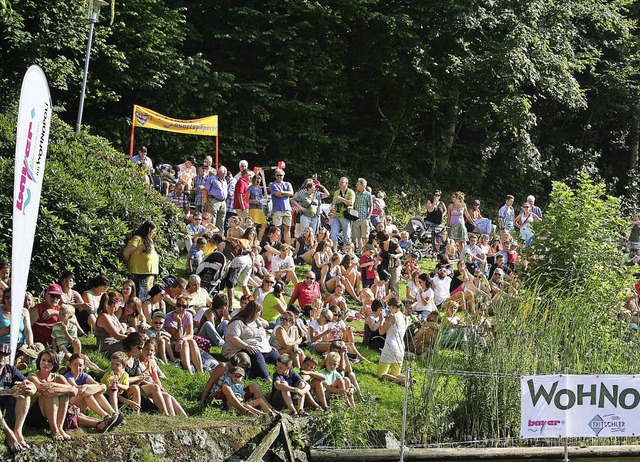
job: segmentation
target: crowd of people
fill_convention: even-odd
[[[430,231],[435,269],[429,273],[420,269],[410,232],[399,230],[387,210],[383,191],[374,195],[365,178],[357,178],[354,190],[345,176],[332,188],[322,185],[315,174],[294,189],[281,167],[274,170],[273,181],[264,187],[265,172],[242,161],[235,176],[222,165],[215,169],[209,156],[199,166],[193,157],[159,179],[152,179],[153,165],[143,146],[133,160],[182,212],[186,227],[180,245],[186,252],[187,279],[175,276],[167,285],[158,279],[159,261],[155,246],[156,223],[144,221],[122,249],[130,278],[116,291],[107,276],[97,275],[84,293],[75,291],[75,275],[68,271],[47,287],[38,303],[29,293],[25,299],[15,364],[8,364],[11,295],[9,262],[0,264],[0,288],[4,307],[0,323],[0,405],[5,415],[3,427],[9,447],[16,452],[29,448],[22,434],[22,425],[48,426],[54,439],[68,440],[67,429],[77,425],[108,431],[126,423],[121,410],[158,412],[168,415],[187,415],[178,401],[162,386],[163,374],[157,364],[173,364],[192,374],[209,373],[209,379],[199,401],[204,404],[213,400],[244,414],[263,414],[286,408],[292,415],[305,416],[312,409],[328,409],[331,395],[339,395],[352,408],[363,394],[353,365],[366,360],[354,338],[363,334],[363,344],[379,353],[378,378],[404,384],[402,369],[410,324],[439,323],[444,344],[455,348],[472,332],[491,336],[490,311],[503,299],[516,296],[519,284],[516,273],[520,248],[535,239],[531,224],[544,218],[532,195],[514,209],[514,196],[506,196],[495,226],[482,213],[477,199],[468,210],[463,192],[453,192],[449,206],[436,190],[427,202],[424,220]],[[223,255],[227,271],[214,294],[203,281],[198,271],[213,253]],[[104,371],[83,352],[79,336],[95,336],[99,352],[111,362]],[[271,394],[266,397],[255,384],[243,385],[245,377],[272,382]],[[359,319],[364,323],[363,332],[356,332],[346,322]],[[211,354],[211,346],[220,347],[224,362],[218,362]],[[26,377],[21,373],[34,362],[37,370]],[[406,293],[400,294],[400,280],[406,279]],[[267,364],[275,365],[275,373],[270,373]],[[99,418],[85,415],[88,409]],[[58,373],[64,363],[66,374]]]

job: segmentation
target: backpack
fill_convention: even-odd
[[[239,256],[248,255],[251,253],[251,244],[249,240],[242,238],[236,238],[230,237],[226,239],[226,243],[229,248],[228,250],[235,256]]]

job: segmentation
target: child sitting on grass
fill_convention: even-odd
[[[78,332],[77,325],[73,321],[75,310],[73,306],[65,304],[60,307],[58,316],[59,322],[54,325],[52,331],[52,348],[56,351],[64,354],[64,358],[67,362],[71,356],[69,349],[82,358],[87,368],[102,372],[103,370],[86,356],[82,354],[82,345],[78,337]]]
[[[244,414],[251,415],[260,415],[264,413],[270,414],[273,411],[264,398],[255,398],[248,387],[243,387],[240,382],[245,378],[245,370],[241,367],[234,367],[225,379],[221,389],[223,402],[227,407],[230,406]],[[259,406],[262,410],[257,409],[256,406]]]
[[[146,331],[146,335],[148,338],[156,340],[156,345],[159,356],[163,363],[167,364],[169,361],[173,363],[176,359],[171,346],[171,335],[163,328],[165,322],[166,316],[164,312],[160,310],[156,310],[151,313],[151,327]]]
[[[291,368],[293,360],[289,354],[283,354],[277,359],[276,366],[276,371],[273,376],[271,396],[270,402],[275,409],[281,409],[286,406],[294,417],[300,416],[305,417],[309,415],[304,409],[305,400],[305,396],[310,390],[309,386],[300,375]]]
[[[157,339],[147,339],[139,355],[141,373],[145,375],[145,383],[152,384],[156,384],[160,389],[167,410],[167,414],[171,416],[178,415],[186,417],[188,416],[177,400],[162,387],[161,379],[161,373],[155,361],[155,355],[157,343]]]
[[[324,363],[324,368],[319,371],[324,376],[323,385],[325,392],[331,394],[343,394],[348,407],[355,408],[355,404],[353,396],[354,391],[350,379],[341,376],[337,369],[340,364],[341,359],[339,354],[336,352],[329,352]]]
[[[235,355],[226,363],[219,363],[210,374],[209,379],[200,397],[199,403],[204,405],[209,398],[222,400],[223,396],[221,389],[224,382],[231,372],[230,371],[236,367],[240,367],[247,371],[251,370],[251,360],[248,354],[244,352],[240,352]],[[253,396],[259,398],[266,399],[257,384],[251,384],[246,387]]]
[[[318,364],[317,359],[313,356],[307,356],[304,361],[301,368],[300,375],[302,379],[309,383],[312,391],[320,403],[319,405],[314,399],[311,393],[306,393],[306,401],[315,409],[319,409],[328,410],[328,404],[327,402],[323,384],[324,379],[324,375],[316,371]]]
[[[118,409],[118,401],[127,405],[137,413],[139,413],[141,400],[140,389],[136,385],[130,386],[129,381],[129,376],[124,369],[129,357],[123,351],[117,351],[111,357],[111,370],[104,374],[101,382],[107,386],[107,392],[111,406],[115,409]],[[124,392],[130,392],[130,399],[125,396]]]
[[[351,382],[360,400],[364,401],[364,399],[355,373],[353,370],[351,362],[349,359],[345,342],[340,340],[330,342],[329,352],[337,352],[340,356],[340,363],[337,369],[341,374],[344,377],[348,378]]]

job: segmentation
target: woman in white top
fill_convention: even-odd
[[[434,299],[435,294],[433,288],[433,282],[430,276],[426,273],[421,273],[418,278],[419,287],[416,288],[416,303],[414,312],[420,315],[424,320],[432,311],[436,310]]]
[[[379,330],[380,334],[386,334],[385,344],[382,351],[378,367],[377,375],[379,379],[392,381],[403,385],[406,379],[405,375],[401,374],[401,369],[405,352],[404,337],[407,327],[406,320],[402,310],[402,303],[394,297],[389,300],[389,308],[391,312],[386,318]]]

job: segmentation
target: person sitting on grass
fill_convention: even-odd
[[[91,376],[84,372],[85,366],[85,361],[82,355],[75,353],[68,359],[68,370],[64,375],[70,384],[78,388],[78,394],[70,399],[70,403],[77,406],[83,414],[88,408],[98,415],[103,418],[115,414],[118,409],[111,406],[104,394],[107,390],[107,386],[94,380]]]
[[[146,332],[146,336],[151,339],[155,339],[157,349],[160,355],[160,359],[166,364],[170,362],[174,362],[176,359],[171,346],[171,335],[163,328],[164,326],[166,315],[162,310],[156,310],[151,313],[151,327]]]
[[[405,350],[404,337],[407,327],[405,317],[402,311],[402,302],[394,297],[389,300],[389,308],[391,312],[386,318],[379,330],[380,334],[386,334],[385,343],[380,358],[377,374],[379,379],[392,381],[397,383],[404,384],[406,377],[400,373],[404,357]]]
[[[124,371],[128,374],[130,387],[139,387],[141,410],[148,412],[153,412],[158,410],[165,415],[175,415],[171,405],[173,403],[167,403],[164,395],[160,386],[151,378],[150,371],[141,367],[139,356],[145,344],[145,339],[140,333],[131,333],[122,343],[123,349],[127,356],[127,360]],[[132,390],[127,393],[132,394]]]
[[[129,381],[129,376],[125,370],[125,367],[128,359],[127,354],[121,351],[112,353],[110,370],[105,374],[100,382],[107,386],[109,400],[113,409],[118,409],[118,402],[124,403],[137,413],[139,413],[141,405],[140,389],[137,385],[130,386]]]
[[[325,376],[319,372],[316,371],[318,364],[317,359],[313,356],[307,356],[302,365],[300,373],[301,378],[307,383],[310,384],[311,392],[306,394],[306,401],[315,409],[329,410],[323,383]],[[317,398],[320,404],[315,401],[313,395]]]
[[[273,285],[273,291],[269,293],[264,297],[262,317],[264,319],[269,323],[268,327],[273,330],[279,317],[286,312],[287,306],[284,296],[285,283],[278,281]]]
[[[302,339],[299,334],[298,328],[295,323],[296,317],[294,313],[287,311],[280,318],[280,325],[277,325],[269,339],[269,343],[273,348],[277,350],[280,355],[286,354],[292,359],[294,367],[299,368],[304,360],[305,355],[300,346]]]
[[[349,354],[356,358],[357,361],[369,362],[358,350],[355,344],[354,337],[354,326],[347,326],[344,321],[345,313],[339,309],[336,305],[332,305],[329,309],[333,315],[333,323],[338,326],[340,334],[340,338],[332,340],[342,340],[348,349]]]
[[[282,281],[286,287],[289,282],[293,282],[294,287],[299,281],[295,273],[295,264],[292,256],[291,255],[291,245],[284,243],[279,247],[279,254],[274,256],[272,260],[271,272],[274,274],[277,281]]]
[[[208,399],[217,397],[216,395],[221,396],[219,393],[223,384],[225,379],[228,377],[231,370],[236,367],[241,367],[247,371],[251,370],[251,360],[248,354],[244,352],[240,352],[235,355],[226,363],[220,363],[211,371],[209,379],[200,397],[199,403],[204,405]],[[249,384],[249,390],[253,396],[265,398],[261,392],[259,387],[255,384]]]
[[[330,345],[330,352],[337,352],[340,356],[340,363],[337,369],[341,374],[344,377],[348,378],[352,384],[361,401],[365,401],[361,391],[360,386],[347,353],[347,347],[344,341],[340,340],[336,341],[332,341]]]
[[[275,409],[281,409],[286,406],[294,417],[300,416],[305,417],[309,415],[304,409],[305,399],[305,395],[310,391],[310,387],[298,373],[292,370],[292,358],[287,354],[283,354],[278,359],[276,365],[276,371],[273,376],[272,388],[270,402]]]
[[[73,323],[73,319],[75,310],[73,306],[65,304],[60,307],[58,319],[60,321],[53,325],[52,334],[52,348],[56,351],[63,352],[66,360],[69,361],[71,356],[70,349],[82,358],[87,367],[96,371],[103,372],[101,368],[82,353],[82,344],[78,338],[77,325]]]
[[[193,315],[186,310],[189,306],[189,297],[182,295],[176,298],[175,310],[167,314],[165,323],[167,331],[171,334],[172,340],[172,346],[175,354],[180,356],[182,366],[189,374],[193,374],[194,371],[203,372],[203,368],[200,350],[193,336],[194,330]]]
[[[17,453],[29,448],[22,433],[23,425],[30,405],[31,397],[36,391],[36,386],[22,375],[15,366],[11,365],[9,360],[11,352],[10,345],[5,343],[0,345],[0,416],[5,415],[0,420],[5,437],[5,441],[12,453]]]
[[[161,381],[161,373],[155,361],[156,339],[147,339],[144,343],[143,347],[139,354],[139,363],[140,371],[145,378],[145,384],[153,384],[157,386],[162,394],[167,410],[169,416],[180,415],[186,417],[188,416],[177,400],[163,388]],[[142,388],[144,393],[144,384]]]
[[[195,326],[198,330],[198,335],[206,339],[210,340],[213,345],[221,347],[224,343],[224,338],[227,326],[231,318],[229,310],[229,303],[226,294],[219,293],[212,298],[212,306],[209,308],[205,307],[200,309],[195,318]]]
[[[333,295],[332,293],[324,300],[323,305],[325,307],[329,307],[335,305],[339,307],[342,312],[348,312],[348,307],[347,302],[344,296],[345,287],[342,283],[338,283],[335,287]]]
[[[117,308],[115,315],[120,321],[125,332],[129,333],[139,331],[144,332],[148,326],[145,322],[145,318],[142,312],[142,303],[140,299],[134,296],[123,302],[125,304]]]
[[[241,367],[237,366],[230,370],[221,387],[221,396],[219,397],[226,408],[231,407],[244,414],[251,415],[259,415],[265,413],[269,414],[273,411],[264,398],[254,397],[249,386],[243,387],[240,382],[245,378],[245,370]],[[260,407],[262,411],[256,408],[256,406]]]
[[[336,352],[329,352],[325,360],[324,366],[319,372],[325,377],[322,382],[325,392],[329,394],[338,394],[343,395],[348,406],[355,409],[355,404],[353,396],[354,390],[350,379],[341,376],[337,369],[341,361],[340,354]]]

